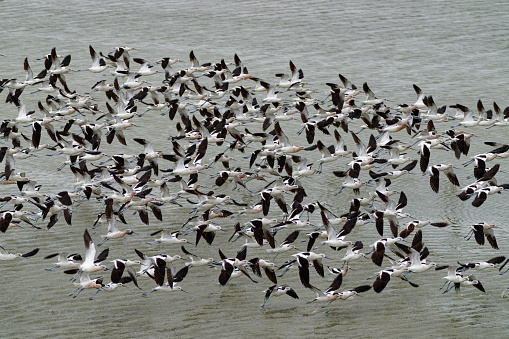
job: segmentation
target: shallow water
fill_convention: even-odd
[[[250,73],[275,84],[275,73],[288,72],[289,59],[302,70],[317,98],[323,99],[328,89],[325,82],[340,82],[336,73],[341,73],[360,87],[366,81],[378,97],[386,97],[391,105],[415,102],[414,82],[434,98],[438,106],[461,103],[474,109],[478,98],[489,108],[494,100],[501,107],[507,106],[508,4],[485,1],[405,1],[363,2],[345,1],[340,5],[322,1],[281,1],[268,4],[260,1],[214,2],[205,7],[198,1],[161,3],[148,1],[143,5],[82,0],[76,7],[56,1],[26,2],[0,1],[0,27],[3,31],[0,48],[0,78],[24,78],[23,61],[26,56],[36,74],[44,63],[36,60],[55,47],[60,54],[72,54],[72,69],[89,68],[88,44],[105,53],[122,44],[138,48],[131,55],[154,61],[167,56],[184,60],[181,67],[187,67],[189,51],[193,50],[200,62],[232,61],[236,52]],[[41,258],[56,251],[83,252],[83,230],[92,227],[100,206],[93,202],[84,202],[73,210],[73,225],[68,227],[62,219],[51,230],[13,229],[0,236],[0,244],[9,250],[25,252],[39,246],[41,253],[31,259],[1,262],[0,284],[2,288],[3,324],[0,337],[45,337],[178,335],[185,337],[211,336],[320,337],[342,335],[361,337],[456,337],[488,335],[500,337],[509,332],[503,320],[507,314],[507,300],[500,297],[508,279],[494,270],[476,274],[486,289],[485,295],[471,288],[462,288],[462,295],[440,293],[445,271],[431,271],[409,277],[421,287],[412,288],[402,281],[391,281],[382,294],[368,292],[351,300],[333,302],[329,314],[317,304],[305,304],[316,295],[302,287],[294,270],[279,279],[295,288],[301,299],[271,298],[264,309],[258,308],[270,283],[264,278],[255,284],[242,277],[223,287],[217,284],[219,269],[195,268],[180,285],[188,292],[154,293],[145,298],[140,295],[156,285],[150,279],[139,278],[143,293],[131,285],[113,293],[102,292],[91,302],[92,291],[84,291],[76,300],[68,296],[74,287],[60,271],[46,272],[52,261]],[[417,218],[448,221],[452,225],[443,229],[423,228],[424,241],[431,253],[429,260],[441,265],[490,258],[507,253],[508,234],[504,228],[506,193],[493,196],[478,210],[454,197],[459,191],[443,179],[439,195],[432,192],[427,181],[416,168],[415,174],[401,177],[392,184],[407,194],[409,203],[404,211]],[[182,254],[178,246],[148,245],[149,234],[161,228],[179,229],[190,214],[189,203],[185,208],[163,206],[163,223],[151,216],[150,226],[142,225],[137,216],[127,213],[127,222],[138,234],[108,243],[111,259],[121,257],[135,258],[134,247],[147,253]],[[16,168],[43,185],[44,191],[53,194],[65,189],[72,190],[75,180],[68,168],[57,172],[62,159],[43,155],[16,163]],[[139,126],[126,132],[129,148],[119,148],[118,142],[100,147],[106,152],[142,152],[132,137],[148,137],[158,150],[172,150],[168,137],[176,132],[166,117],[150,113],[140,119]],[[345,212],[354,196],[350,191],[335,197],[341,179],[327,174],[301,180],[308,194],[305,202],[326,201],[334,212]],[[203,243],[186,246],[191,252],[218,260],[217,247],[231,257],[241,246],[227,242],[235,221],[248,222],[250,217],[245,215],[216,222],[229,231],[218,234],[212,247]],[[471,224],[483,221],[497,225],[498,251],[463,239]],[[488,139],[506,143],[507,131],[503,128],[476,128],[470,155],[490,150],[481,142]],[[357,262],[344,280],[345,289],[368,283],[365,279],[379,270],[368,259]],[[67,75],[70,87],[83,94],[102,76],[80,71]],[[462,185],[469,184],[472,166],[466,168],[448,152],[433,152],[433,163],[454,162]],[[366,248],[379,238],[372,224],[355,228],[349,238],[362,239]],[[259,197],[228,186],[216,190],[252,205]],[[26,92],[21,96],[29,110],[37,108],[36,103],[45,96]],[[17,110],[1,99],[1,119],[14,118]],[[214,190],[209,174],[221,170],[218,163],[199,178],[202,185]],[[294,141],[300,122],[282,123],[284,132]],[[325,290],[332,278],[321,279],[312,271],[312,283]],[[323,166],[328,172],[344,168],[347,159]],[[17,193],[13,186],[1,185],[1,196]],[[98,242],[106,227],[100,225],[91,236]],[[265,250],[249,249],[247,257],[264,256]],[[206,159],[227,148],[210,146]],[[336,260],[343,256],[323,247],[319,249]],[[265,184],[252,182],[247,186],[257,193]],[[313,162],[321,156],[317,151],[304,154]],[[496,176],[500,184],[508,181],[504,171]],[[349,149],[355,149],[351,136],[344,134]],[[315,225],[322,223],[317,212],[310,219]],[[235,164],[244,168],[244,159],[237,157]],[[98,101],[104,110],[104,95],[97,95]],[[289,231],[283,230],[275,239],[283,239]],[[370,131],[361,132],[361,139],[367,140]],[[158,85],[160,74],[149,78]],[[327,145],[333,138],[320,135]],[[281,216],[274,208],[269,216]],[[375,191],[373,185],[361,192]],[[412,142],[405,134],[397,137]],[[193,242],[194,233],[185,237]],[[341,265],[331,260],[325,264]]]

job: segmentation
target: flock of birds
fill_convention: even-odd
[[[431,190],[439,194],[443,185],[457,186],[458,198],[478,207],[489,202],[489,196],[509,188],[495,180],[501,164],[489,165],[492,160],[509,157],[509,145],[486,142],[486,152],[469,157],[474,169],[463,189],[453,164],[435,164],[433,154],[447,152],[458,159],[467,157],[475,128],[500,128],[509,124],[509,108],[502,110],[495,102],[487,111],[479,99],[476,112],[461,104],[440,107],[415,84],[416,102],[390,106],[386,99],[377,98],[366,82],[359,88],[339,73],[339,83],[326,83],[329,92],[322,97],[305,82],[304,72],[289,61],[289,72],[277,74],[275,83],[252,76],[236,54],[233,62],[200,63],[191,50],[188,62],[166,58],[154,62],[130,55],[137,51],[121,46],[108,54],[98,53],[90,45],[91,67],[83,70],[71,70],[71,55],[59,55],[54,47],[43,59],[42,70],[35,77],[27,57],[24,62],[25,79],[1,79],[0,88],[13,112],[4,112],[0,129],[3,136],[0,159],[3,163],[2,190],[11,192],[1,197],[0,232],[42,232],[71,226],[73,213],[82,203],[97,207],[97,222],[83,230],[85,254],[46,249],[44,259],[58,258],[50,272],[59,269],[70,275],[61,284],[75,284],[74,298],[88,288],[101,292],[127,285],[153,286],[143,297],[157,291],[184,291],[197,270],[212,268],[218,270],[218,284],[227,286],[234,279],[244,279],[245,284],[266,285],[263,308],[271,297],[285,295],[296,299],[307,289],[317,294],[310,302],[321,302],[329,306],[333,301],[350,299],[360,293],[381,293],[395,277],[417,289],[413,276],[432,270],[447,270],[443,292],[470,285],[485,293],[482,283],[472,272],[496,268],[503,274],[506,256],[442,266],[426,260],[433,251],[425,245],[422,228],[428,225],[447,230],[450,223],[438,220],[417,220],[403,210],[409,202],[397,179],[413,173],[428,176]],[[47,191],[33,179],[36,174],[15,170],[35,156],[59,157],[56,173],[69,169],[77,181],[55,194]],[[129,137],[132,129],[148,120],[170,136],[166,145],[155,145],[150,138]],[[109,247],[97,255],[97,248],[106,243],[112,247],[126,246],[123,238],[137,233],[142,242],[129,259],[109,257]],[[483,222],[471,226],[471,234],[480,246],[486,242],[494,249],[498,249],[493,225]],[[102,79],[90,87],[90,93],[78,93],[65,78],[87,71]],[[373,280],[350,282],[347,273],[361,262],[373,264]],[[169,227],[148,233],[151,217],[165,224],[168,210],[190,215],[187,220],[172,220]],[[308,199],[308,193],[316,189],[335,193],[339,203]],[[14,254],[1,247],[0,261],[36,256],[40,249]],[[128,211],[138,214],[142,224],[126,228]],[[198,256],[204,247],[214,248],[218,255],[208,259]],[[286,274],[297,274],[302,286],[289,285]],[[379,239],[368,245],[362,242],[363,234],[376,234]],[[102,235],[94,243],[89,228]],[[315,287],[326,285],[327,274],[332,282],[327,289]],[[149,244],[154,253],[139,250]],[[349,208],[339,211],[336,206],[348,204]],[[231,237],[217,236],[225,231]],[[296,125],[300,130],[289,135]],[[345,280],[350,288],[341,288]]]

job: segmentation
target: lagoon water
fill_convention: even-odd
[[[35,73],[44,67],[41,58],[55,46],[60,54],[72,54],[72,69],[83,69],[90,66],[89,45],[106,53],[121,45],[136,47],[130,55],[154,62],[163,57],[180,58],[187,66],[189,52],[193,50],[200,62],[232,61],[236,52],[251,74],[273,83],[277,82],[276,73],[289,72],[288,63],[291,59],[303,72],[316,97],[323,99],[328,89],[326,82],[340,83],[337,73],[341,73],[358,86],[366,81],[377,96],[387,98],[390,106],[416,101],[412,84],[416,84],[433,97],[438,106],[461,103],[474,109],[478,98],[490,109],[493,101],[503,108],[509,105],[508,92],[509,3],[488,1],[342,1],[336,4],[326,1],[215,1],[125,2],[86,0],[75,3],[51,0],[23,2],[9,0],[0,2],[0,78],[24,78],[23,61],[27,56]],[[27,260],[0,262],[2,321],[0,337],[140,337],[144,336],[181,337],[372,337],[503,337],[509,333],[507,322],[509,303],[499,295],[509,284],[496,270],[477,273],[487,293],[463,287],[461,295],[439,292],[446,271],[430,271],[410,278],[421,286],[413,289],[402,281],[394,281],[380,294],[369,292],[348,301],[336,301],[328,314],[319,305],[307,304],[316,294],[303,288],[295,271],[280,279],[296,289],[301,299],[275,298],[262,310],[263,292],[271,284],[265,278],[255,285],[246,279],[236,279],[224,287],[217,284],[218,270],[197,267],[180,285],[189,293],[155,293],[146,298],[133,286],[111,293],[101,292],[93,302],[89,290],[75,299],[68,297],[74,287],[60,271],[46,272],[52,261],[41,257],[61,250],[83,253],[83,230],[91,227],[98,212],[98,203],[84,202],[74,210],[72,227],[61,221],[50,230],[14,229],[0,235],[0,245],[10,250],[23,252],[39,246],[40,254]],[[431,253],[428,260],[444,265],[508,255],[509,237],[506,222],[507,192],[491,197],[478,209],[456,198],[457,188],[442,180],[440,195],[431,192],[427,178],[418,173],[400,178],[394,185],[407,194],[409,203],[405,211],[417,218],[448,222],[452,225],[443,229],[423,228],[424,241]],[[125,257],[135,259],[134,248],[149,253],[181,254],[178,247],[145,244],[152,239],[149,234],[161,228],[179,229],[189,215],[190,207],[164,206],[162,223],[152,218],[149,226],[142,225],[137,216],[128,214],[128,222],[139,234],[106,245],[110,247],[110,258]],[[53,194],[65,189],[71,190],[75,180],[68,168],[58,172],[59,161],[43,154],[32,160],[16,162],[16,171],[22,170]],[[103,147],[105,152],[141,152],[141,148],[131,140],[135,137],[147,137],[161,150],[172,150],[168,139],[174,128],[160,128],[161,116],[147,114],[136,123],[140,126],[126,132],[129,148],[118,150],[118,142]],[[336,213],[347,209],[353,194],[347,192],[335,197],[341,178],[316,176],[302,180],[309,196],[305,202],[326,201]],[[217,222],[229,231],[219,235],[212,245],[187,246],[191,252],[218,259],[217,248],[231,256],[240,248],[227,242],[236,219],[226,219]],[[464,239],[470,225],[479,222],[497,224],[498,251]],[[482,141],[491,140],[507,143],[508,130],[504,127],[491,129],[477,128],[470,155],[489,150]],[[366,278],[376,273],[377,268],[367,260],[354,266],[345,279],[345,289],[367,283]],[[71,88],[83,94],[103,75],[75,72],[66,76]],[[470,182],[471,166],[466,169],[448,151],[433,153],[433,162],[454,162],[462,185]],[[372,223],[351,234],[362,239],[366,247],[378,238]],[[1,120],[16,117],[16,107],[5,103],[2,95],[0,110]],[[27,93],[21,96],[30,111],[44,95]],[[230,192],[221,190],[252,204],[258,199],[246,191]],[[297,122],[283,124],[286,134],[293,140],[299,127]],[[312,275],[313,284],[325,289],[331,281]],[[1,185],[0,197],[17,193],[14,186]],[[155,285],[145,278],[139,283],[145,292]],[[102,225],[91,236],[98,241],[106,228]],[[497,174],[499,183],[508,183],[507,173]],[[315,212],[310,221],[320,225],[320,216]],[[252,251],[247,256],[264,255],[264,250]],[[350,137],[346,135],[349,148],[355,147]],[[256,183],[250,188],[260,190],[263,185]],[[104,96],[97,95],[100,104],[104,105]],[[157,85],[159,75],[149,78]],[[250,217],[242,216],[237,221],[246,222]],[[337,166],[325,165],[330,173]],[[327,255],[343,256],[327,250]],[[499,160],[504,171],[506,160]],[[199,179],[207,182],[208,173]],[[221,152],[224,147],[210,148]]]

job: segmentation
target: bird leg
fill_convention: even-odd
[[[156,289],[154,289],[149,292],[142,294],[143,297],[146,297],[150,294],[156,291]]]
[[[95,294],[91,297],[90,296],[89,300],[93,300],[97,294],[101,291],[103,290],[101,288],[97,290]]]

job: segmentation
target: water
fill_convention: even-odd
[[[388,97],[390,105],[415,101],[414,83],[433,96],[438,106],[461,103],[474,109],[478,98],[489,108],[494,100],[501,108],[507,105],[506,97],[508,4],[483,1],[407,1],[363,2],[347,1],[337,4],[321,1],[283,1],[268,3],[256,1],[203,3],[198,1],[166,3],[147,1],[144,5],[91,1],[70,5],[56,1],[32,2],[0,1],[0,54],[0,77],[24,79],[23,58],[28,57],[35,74],[42,68],[43,61],[36,61],[55,47],[60,54],[72,54],[72,69],[83,69],[90,66],[88,44],[105,53],[120,45],[137,47],[132,55],[154,61],[166,56],[182,59],[187,67],[189,52],[193,49],[200,62],[231,61],[237,52],[250,73],[271,82],[276,82],[275,73],[288,72],[289,59],[302,69],[317,98],[324,98],[328,82],[340,83],[337,73],[343,74],[359,87],[366,81],[378,97]],[[241,277],[222,287],[217,284],[218,271],[206,268],[191,269],[188,277],[180,284],[188,293],[155,293],[146,298],[133,286],[111,293],[101,292],[94,301],[87,300],[92,291],[85,291],[76,300],[67,296],[74,288],[63,273],[43,271],[53,262],[41,257],[58,251],[83,252],[83,230],[91,227],[99,210],[97,204],[85,202],[74,210],[72,227],[61,220],[51,230],[13,229],[1,235],[0,244],[10,250],[24,252],[39,246],[40,252],[35,258],[2,263],[1,285],[3,289],[1,337],[43,337],[175,335],[187,337],[207,336],[322,337],[336,334],[361,337],[457,337],[486,335],[507,336],[508,328],[502,320],[507,314],[506,300],[500,298],[506,279],[493,270],[477,273],[488,293],[482,294],[470,288],[462,288],[462,295],[442,295],[438,289],[443,281],[444,271],[430,271],[410,278],[421,286],[413,289],[403,282],[393,280],[381,294],[369,292],[350,301],[336,301],[327,315],[318,305],[304,303],[316,295],[303,288],[295,272],[289,272],[279,282],[291,284],[300,296],[299,300],[282,297],[269,300],[265,309],[260,309],[264,289],[271,285],[264,277],[257,285]],[[427,178],[418,174],[401,177],[393,185],[407,194],[409,201],[405,211],[418,218],[449,221],[452,225],[445,229],[423,228],[424,241],[431,253],[429,260],[443,264],[485,259],[506,254],[508,234],[504,228],[505,193],[491,197],[478,210],[456,198],[458,190],[442,179],[440,195],[430,191]],[[146,253],[181,253],[178,247],[146,245],[150,233],[161,228],[178,228],[189,217],[188,204],[184,209],[164,205],[162,223],[151,216],[150,226],[142,225],[137,216],[127,214],[128,222],[139,234],[117,241],[109,241],[110,258],[127,257],[134,259],[134,247]],[[54,194],[64,189],[71,190],[75,180],[68,168],[57,172],[60,161],[42,154],[33,160],[17,161],[15,171],[26,171],[31,179],[43,185],[45,192]],[[140,153],[141,149],[131,138],[149,136],[156,149],[171,150],[167,137],[175,133],[174,127],[159,129],[161,122],[167,124],[167,117],[146,115],[137,128],[126,132],[129,148],[121,148],[115,140],[110,147],[104,141],[101,148],[106,152]],[[345,211],[354,195],[347,191],[335,198],[340,178],[324,175],[302,179],[309,195],[304,202],[327,201],[335,212]],[[216,221],[229,232],[220,233],[211,247],[203,243],[186,247],[193,253],[218,259],[217,247],[232,257],[241,245],[227,243],[234,222],[248,222],[249,216]],[[480,221],[497,224],[498,251],[463,239],[469,226]],[[344,281],[344,289],[371,282],[364,280],[378,269],[367,260],[355,263]],[[506,132],[503,128],[483,129],[476,128],[470,155],[489,150],[481,142],[487,138],[505,143]],[[452,162],[457,166],[461,185],[470,183],[471,167],[463,169],[461,164],[466,158],[456,161],[449,152],[432,152],[432,163]],[[101,76],[79,72],[66,76],[72,89],[84,94]],[[366,247],[378,238],[371,224],[353,230],[350,239],[362,239]],[[244,191],[232,192],[230,186],[218,191],[252,204],[259,199]],[[30,111],[45,96],[26,92],[21,97]],[[1,119],[14,118],[17,109],[0,101]],[[281,124],[291,140],[297,139],[298,122]],[[324,290],[331,280],[321,279],[312,271],[311,282]],[[324,166],[327,171],[344,168],[346,160]],[[1,185],[0,196],[16,193],[15,187]],[[155,284],[145,278],[139,281],[145,293]],[[210,146],[206,159],[226,148]],[[105,229],[102,225],[91,236],[98,242]],[[250,250],[247,257],[264,256],[264,250]],[[200,176],[200,182],[211,188],[208,173]],[[304,154],[315,162],[320,154],[313,152]],[[354,147],[351,137],[344,134],[349,150]],[[507,173],[499,173],[498,182],[507,182]],[[343,252],[336,254],[323,247],[328,256],[342,257]],[[319,225],[320,217],[315,212],[310,221]],[[251,182],[248,187],[256,191],[263,185]],[[329,145],[333,139],[319,134],[319,138]],[[105,96],[93,94],[103,106]],[[281,231],[277,239],[283,238],[289,231]],[[366,141],[369,130],[359,134]],[[149,79],[156,83],[161,77],[157,75]],[[274,208],[269,216],[279,216]],[[238,157],[235,165],[244,166]],[[222,168],[216,163],[213,172]],[[375,189],[369,186],[362,194]]]

